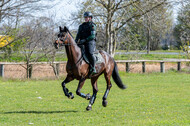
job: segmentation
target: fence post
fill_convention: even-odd
[[[181,71],[181,62],[177,62],[177,71]]]
[[[0,64],[0,77],[4,77],[4,64]]]
[[[142,71],[144,74],[146,70],[146,66],[145,62],[142,62]]]
[[[130,67],[129,62],[126,62],[126,72],[128,73],[130,71]]]
[[[58,62],[56,65],[57,76],[59,76],[60,70],[60,64]]]
[[[160,69],[161,73],[165,73],[165,66],[164,62],[160,62]]]
[[[32,76],[33,65],[31,63],[29,66],[29,78],[33,77]]]

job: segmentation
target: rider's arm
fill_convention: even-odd
[[[81,27],[80,25],[76,36],[75,42],[78,42],[79,38],[80,40],[80,35]]]
[[[88,41],[94,40],[96,36],[96,26],[97,25],[93,24],[91,26],[91,35],[87,38],[85,39]]]

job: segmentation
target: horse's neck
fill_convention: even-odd
[[[80,49],[75,42],[73,38],[69,35],[68,43],[69,44],[65,46],[68,60],[68,62],[72,64],[76,64],[77,63],[81,56],[81,50]]]

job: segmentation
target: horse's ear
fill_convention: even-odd
[[[64,30],[63,29],[60,25],[59,28],[60,32]]]
[[[64,28],[65,32],[69,31],[68,30],[68,29],[65,25]]]

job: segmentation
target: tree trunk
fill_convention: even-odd
[[[150,50],[151,36],[151,23],[148,18],[147,23],[147,33],[148,31],[147,36],[147,54],[150,54]]]
[[[32,77],[32,67],[33,69],[32,64],[29,64],[28,60],[26,64],[27,66],[26,70],[27,74],[27,77],[28,79]]]
[[[0,8],[0,22],[1,24],[2,16],[2,6]],[[4,4],[4,0],[2,0],[1,2],[1,6],[2,5]]]
[[[112,57],[114,57],[116,49],[116,43],[117,45],[116,40],[116,32],[114,30],[113,35],[113,48]]]
[[[0,22],[1,24],[1,19],[2,15],[1,17],[2,13],[1,15],[1,8],[0,11]]]
[[[112,54],[113,50],[112,52],[113,46],[113,38],[112,33],[110,33],[109,44],[110,44],[109,49],[109,54],[112,55]]]
[[[58,77],[59,79],[59,73],[60,69],[59,71],[60,65],[58,64],[53,64],[50,66],[52,66],[54,73],[57,79]]]
[[[106,52],[109,52],[109,28],[107,23],[106,25],[106,45],[105,43],[106,47]]]
[[[150,30],[151,29],[147,28],[147,33],[148,31],[147,36],[147,54],[151,53],[150,52]]]
[[[17,28],[18,27],[19,19],[20,8],[18,8],[17,11],[16,17],[15,28]]]

